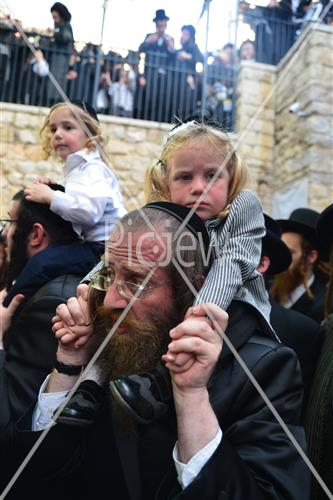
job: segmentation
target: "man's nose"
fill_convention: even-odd
[[[123,297],[121,296],[117,290],[117,287],[113,284],[114,285],[110,286],[106,292],[104,299],[103,304],[106,308],[115,309],[123,309],[128,305],[128,301]]]

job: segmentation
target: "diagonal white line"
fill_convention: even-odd
[[[304,461],[307,465],[329,498],[333,500],[333,496],[308,458],[298,444],[281,417],[275,409],[270,401],[239,355],[225,334],[221,329],[220,334],[223,338],[231,351],[244,370],[247,375],[258,391],[284,430],[291,441],[294,445]],[[234,150],[237,150],[247,132],[251,128],[271,97],[272,97],[281,78],[281,74],[270,91],[270,92],[241,135]],[[206,189],[197,203],[191,210],[187,217],[182,224],[180,230],[183,230],[192,214],[195,210],[200,202],[201,198],[206,194],[225,165],[230,158],[232,153],[227,157],[211,180]],[[317,22],[310,26],[308,32],[314,29],[320,22],[333,3],[333,1],[331,0],[322,13]],[[188,283],[188,279],[179,266],[178,265],[178,270],[191,289],[192,285]],[[24,461],[11,481],[14,481],[11,487],[21,472],[18,474],[24,464]],[[94,360],[94,357],[88,364],[84,373],[90,368],[98,356]],[[75,390],[79,382],[72,389],[67,397],[69,398]],[[291,59],[285,68],[286,71],[291,65]],[[113,327],[108,336],[111,338],[114,330]],[[210,313],[209,315],[211,320],[216,320]],[[149,227],[152,227],[149,220],[146,221]],[[41,436],[49,431],[49,428],[45,430]],[[128,306],[126,309],[126,315],[129,309]],[[308,37],[305,41],[306,44],[309,39]],[[145,214],[141,215],[146,219]],[[67,95],[65,101],[68,102]],[[10,491],[5,490],[6,494]],[[1,500],[4,498],[1,494]],[[30,452],[26,459],[28,458],[31,452]],[[123,317],[125,316],[125,311]]]
[[[50,70],[47,76],[55,87],[61,96],[63,100],[68,106],[83,130],[88,137],[91,138],[94,136],[92,134],[85,124],[66,94],[63,90],[54,76]],[[25,43],[29,48],[35,57],[36,55],[36,50],[29,40],[27,36],[24,32],[22,28],[16,21],[6,1],[2,2],[6,7],[10,13],[11,21],[17,30],[21,35]],[[145,214],[145,213],[140,210],[142,207],[138,205],[138,201],[137,199],[128,188],[125,184],[124,188],[124,192],[129,199],[134,200],[137,209],[140,211],[143,218],[148,227],[153,231],[154,229],[150,221]],[[103,157],[112,165],[112,160],[103,148],[99,145],[97,145],[99,151],[103,153]]]
[[[299,454],[330,500],[333,500],[333,495],[326,484],[301,447],[272,403],[258,382],[237,351],[228,337],[222,329],[218,326],[218,332],[223,340],[227,345],[237,361],[268,407],[296,449]],[[173,263],[195,297],[197,297],[198,293],[190,282],[177,261],[173,260]],[[207,309],[206,312],[210,320],[216,325],[219,325],[213,314]]]
[[[131,310],[132,306],[141,292],[140,288],[138,290],[130,301],[117,320],[89,362],[86,367],[70,390],[63,403],[57,410],[53,416],[53,420],[56,421],[62,410],[67,404],[82,381],[86,376],[100,355],[127,314]],[[21,464],[3,491],[0,497],[0,500],[3,500],[12,488],[19,477],[52,428],[52,424],[42,431],[42,433]],[[149,281],[156,270],[154,267],[148,274],[142,283],[144,287]]]

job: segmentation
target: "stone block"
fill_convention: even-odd
[[[9,124],[4,124],[0,123],[0,137],[1,143],[13,143],[15,138],[15,130],[13,126]]]
[[[125,155],[129,154],[131,148],[127,142],[115,139],[113,139],[108,142],[108,146],[107,151],[110,152],[111,158],[112,158],[114,154],[121,155]]]
[[[157,144],[147,142],[143,142],[136,145],[135,150],[136,154],[144,156],[154,157],[158,158],[161,152],[162,148],[162,146]]]
[[[167,133],[163,130],[157,129],[149,129],[147,135],[147,141],[153,143],[157,144],[161,147],[165,142],[167,137]]]
[[[138,142],[145,141],[146,139],[147,133],[148,132],[144,129],[133,127],[128,127],[126,135],[126,139],[130,142]]]
[[[23,174],[19,172],[15,171],[12,171],[7,177],[9,183],[15,185],[22,185],[23,178]]]
[[[40,117],[40,116],[28,113],[16,113],[15,118],[15,126],[20,129],[21,128],[35,129],[38,134],[44,122],[44,117]]]
[[[20,142],[24,144],[37,144],[39,141],[39,139],[35,131],[23,129],[21,130],[17,130],[17,137]]]
[[[14,120],[14,113],[10,111],[5,111],[1,109],[0,110],[0,124],[12,124]]]
[[[109,141],[113,139],[114,138],[121,140],[125,140],[126,138],[126,128],[124,125],[116,124],[112,124],[104,125],[106,124],[102,125],[102,130],[103,136],[108,137]]]

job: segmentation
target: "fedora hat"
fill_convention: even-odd
[[[158,9],[160,10],[156,10],[155,18],[153,20],[154,24],[155,23],[158,21],[169,21],[169,18],[170,17],[166,16],[165,11],[164,9]]]
[[[282,231],[278,223],[268,215],[264,214],[266,233],[262,241],[262,254],[266,255],[270,258],[271,264],[269,270],[270,274],[277,274],[282,272],[286,270],[289,266],[292,260],[290,251],[286,244],[281,240],[281,235]]]
[[[319,215],[316,228],[317,232],[317,236],[320,247],[322,253],[322,257],[324,260],[328,259],[331,248],[333,244],[333,204],[331,204]]]
[[[314,248],[318,248],[318,243],[316,231],[316,227],[319,216],[318,212],[312,209],[308,208],[298,208],[292,212],[288,219],[281,219],[277,221],[280,225],[283,233],[288,232],[292,232],[300,234],[311,243]]]

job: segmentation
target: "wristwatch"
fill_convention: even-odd
[[[84,370],[86,366],[87,365],[68,365],[56,360],[54,366],[58,373],[60,373],[72,376],[80,375]]]

